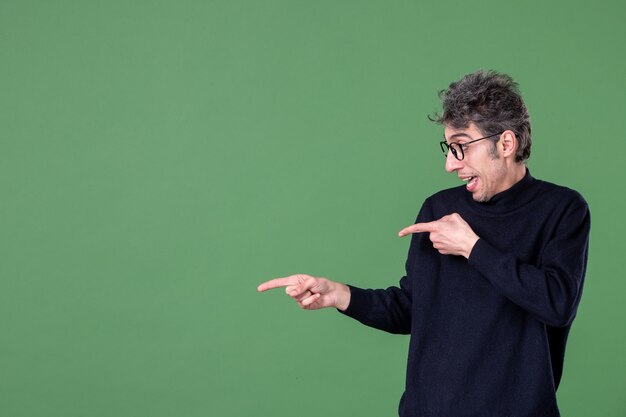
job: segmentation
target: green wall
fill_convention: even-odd
[[[32,1],[0,0],[0,416],[393,416],[402,391],[408,338],[378,333],[332,311],[302,312],[281,290],[257,295],[257,283],[299,271],[368,287],[393,286],[401,276],[409,240],[398,239],[395,232],[413,221],[422,201],[433,192],[460,183],[445,171],[437,143],[443,131],[425,118],[440,107],[435,93],[465,73],[484,67],[510,73],[520,84],[532,116],[534,144],[529,166],[534,176],[578,189],[592,207],[592,241],[585,293],[570,338],[559,401],[564,417],[626,416],[624,296],[626,281],[619,267],[624,248],[624,137],[626,61],[624,51],[626,5],[618,1],[577,2],[323,1]]]

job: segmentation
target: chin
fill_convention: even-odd
[[[482,194],[478,194],[474,193],[472,196],[472,197],[476,202],[483,203],[488,202],[491,198],[491,196],[487,196]]]

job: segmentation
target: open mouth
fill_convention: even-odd
[[[466,188],[469,192],[474,191],[477,185],[478,179],[478,177],[474,176],[470,176],[461,178],[463,182],[467,182],[466,187]]]

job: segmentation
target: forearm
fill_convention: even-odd
[[[542,265],[533,265],[522,262],[515,254],[503,252],[481,239],[476,244],[467,262],[484,276],[500,293],[525,310],[529,312],[546,324],[556,327],[561,327],[570,324],[575,315],[581,293],[586,262],[586,251],[574,248],[564,248],[561,258],[548,260]]]
[[[344,314],[355,319],[368,326],[391,333],[400,334],[406,334],[410,333],[411,321],[411,301],[410,292],[406,288],[390,287],[386,289],[363,289],[356,287],[350,286],[351,296],[349,306],[344,310],[339,310]]]

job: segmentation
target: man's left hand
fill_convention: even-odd
[[[467,257],[468,259],[472,249],[479,238],[474,232],[469,225],[459,214],[453,213],[435,221],[415,224],[402,229],[398,234],[399,237],[403,237],[409,234],[426,232],[430,233],[430,238],[434,248],[444,255],[455,255]]]

